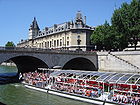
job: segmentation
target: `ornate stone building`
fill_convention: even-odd
[[[90,40],[90,36],[94,30],[94,27],[93,27],[86,25],[86,17],[87,16],[83,17],[80,11],[78,11],[76,15],[76,17],[74,21],[70,21],[60,24],[55,24],[51,27],[45,27],[41,32],[35,17],[29,29],[29,38],[26,40],[21,40],[21,42],[17,44],[18,47],[22,47],[39,48],[57,49],[78,50],[76,49],[79,49],[85,51],[91,50],[93,46],[91,46]]]

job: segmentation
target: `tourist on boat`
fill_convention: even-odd
[[[117,102],[117,97],[115,93],[114,96],[112,98],[113,101]]]
[[[90,97],[91,93],[91,91],[90,90],[86,90],[86,96]]]
[[[93,89],[91,92],[91,96],[92,98],[95,97],[95,91]]]
[[[133,97],[131,103],[132,105],[136,105],[136,102],[135,97]]]

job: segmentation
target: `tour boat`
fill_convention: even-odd
[[[28,85],[30,84],[25,83],[25,87],[32,89],[33,89],[51,94],[52,94],[72,99],[86,102],[99,105],[116,105],[114,104],[127,105],[131,104],[124,101],[124,100],[120,102],[119,103],[116,101],[112,101],[112,99],[111,98],[117,95],[122,98],[123,97],[124,99],[128,96],[125,95],[130,95],[130,97],[134,97],[138,99],[136,100],[140,100],[140,74],[121,73],[101,72],[86,71],[68,70],[61,70],[52,72],[51,73],[49,76],[49,80],[47,81],[47,85],[42,84],[41,86],[33,84]],[[96,91],[98,93],[95,95]]]

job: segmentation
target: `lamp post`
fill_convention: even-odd
[[[95,52],[97,50],[97,46],[95,44],[94,48]]]
[[[77,39],[78,51],[80,51],[80,44],[81,42],[79,34],[77,38]]]

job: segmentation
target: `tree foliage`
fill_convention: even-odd
[[[111,20],[112,20],[112,26],[116,28],[116,31],[120,34],[122,34],[124,39],[122,40],[125,40],[126,43],[124,43],[126,47],[129,44],[131,44],[135,46],[136,49],[136,46],[139,40],[140,36],[140,0],[131,0],[133,1],[129,4],[125,3],[122,4],[121,8],[118,9],[114,11],[114,13]]]
[[[14,47],[15,45],[12,41],[8,41],[5,45],[5,47]]]
[[[91,39],[94,44],[97,45],[98,50],[106,49],[107,50],[112,50],[110,49],[119,50],[117,49],[122,50],[128,46],[128,44],[130,44],[135,45],[135,49],[137,44],[140,39],[140,0],[132,0],[131,4],[123,3],[121,7],[115,10],[111,19],[112,26],[107,23],[107,21],[102,25],[98,26],[95,30],[91,36]]]
[[[107,20],[104,24],[105,25],[101,25],[97,27],[95,31],[94,31],[92,36],[91,37],[92,42],[96,45],[98,50],[100,50],[108,47],[109,49],[110,45],[108,44],[107,46],[106,42],[110,43],[112,41],[107,39],[110,39],[111,36],[110,36],[108,31],[110,31],[110,26],[108,22],[107,24]]]

